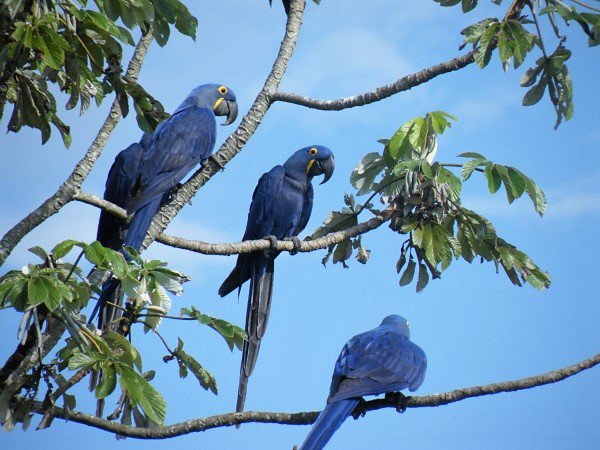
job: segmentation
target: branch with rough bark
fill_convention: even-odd
[[[171,236],[163,233],[157,236],[156,241],[169,246],[208,255],[231,255],[247,253],[271,249],[279,251],[287,251],[310,252],[322,249],[373,230],[390,220],[394,213],[395,209],[391,205],[379,215],[368,220],[343,230],[329,234],[318,239],[300,241],[299,247],[295,249],[293,242],[285,240],[277,240],[272,242],[267,239],[251,240],[234,243],[210,243]],[[124,209],[108,201],[85,192],[79,192],[73,199],[100,208],[123,219],[127,219],[128,215]]]
[[[138,428],[110,421],[88,414],[54,407],[52,413],[55,417],[125,436],[142,439],[165,439],[216,428],[246,423],[267,423],[293,425],[308,425],[316,421],[319,411],[292,413],[260,412],[248,412],[221,414],[204,418],[194,419],[168,426],[153,428]],[[592,357],[572,365],[540,375],[517,380],[459,389],[440,394],[410,397],[405,404],[406,408],[436,407],[476,397],[523,390],[558,382],[600,364],[600,353]],[[361,406],[361,412],[376,410],[384,408],[397,408],[397,402],[393,395],[383,399],[378,399],[366,402]],[[32,412],[44,415],[47,411],[43,406],[42,402],[36,401],[33,405]]]
[[[390,97],[394,95],[420,85],[426,83],[440,75],[459,70],[466,67],[474,62],[475,51],[473,50],[466,54],[406,76],[399,79],[393,83],[379,87],[374,90],[357,95],[333,100],[319,100],[306,97],[291,93],[277,92],[272,96],[272,100],[294,104],[307,107],[313,109],[329,111],[338,111],[350,108],[364,106]]]
[[[63,206],[73,200],[101,154],[103,148],[122,115],[118,100],[115,99],[103,124],[83,158],[79,161],[69,176],[52,196],[45,200],[40,206],[30,213],[6,233],[0,241],[0,264],[1,266],[15,247],[26,235],[50,217],[60,211]],[[143,61],[153,37],[151,28],[140,40],[137,45],[128,66],[125,77],[130,82],[137,80]]]

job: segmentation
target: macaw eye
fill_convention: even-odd
[[[315,155],[316,155],[318,151],[317,150],[317,149],[313,147],[313,149],[312,147],[309,151],[310,154],[314,156]]]
[[[219,92],[223,95],[225,95],[228,91],[228,89],[224,86],[220,86],[218,89]]]

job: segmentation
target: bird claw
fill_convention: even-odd
[[[210,159],[214,162],[214,163],[218,165],[221,171],[223,171],[225,170],[225,166],[220,162],[214,154],[212,154],[207,158]]]
[[[408,401],[413,397],[404,395],[400,392],[392,392],[385,395],[386,400],[392,401],[396,403],[396,411],[400,413],[406,412]]]
[[[276,236],[272,235],[268,235],[263,238],[270,242],[270,247],[264,251],[264,252],[266,256],[271,256],[276,254],[277,252],[277,246],[278,240]]]
[[[301,243],[300,239],[296,236],[294,236],[290,237],[284,238],[284,241],[288,241],[293,243],[293,248],[289,253],[290,255],[294,255],[298,254],[300,249]]]
[[[367,403],[362,397],[353,411],[352,414],[353,419],[356,420],[360,417],[364,417],[366,415],[367,409]]]

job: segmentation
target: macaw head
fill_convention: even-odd
[[[195,88],[178,108],[175,112],[182,110],[191,106],[198,106],[210,109],[214,112],[215,116],[226,116],[226,121],[221,125],[228,125],[234,122],[237,117],[238,109],[235,93],[226,86],[217,84],[205,84]]]
[[[312,145],[299,150],[292,155],[286,162],[284,166],[288,169],[306,174],[310,178],[315,176],[324,175],[323,181],[319,184],[324,184],[330,179],[333,174],[335,166],[334,161],[334,156],[330,149],[324,146],[318,145]]]
[[[402,334],[408,338],[410,338],[410,334],[409,325],[408,321],[403,317],[398,315],[391,315],[384,318],[380,326],[389,326],[399,330]]]

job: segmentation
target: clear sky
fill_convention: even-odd
[[[365,267],[353,261],[349,269],[320,265],[323,252],[279,257],[270,325],[248,390],[247,410],[292,411],[318,410],[324,406],[334,362],[343,344],[355,334],[373,328],[388,314],[400,313],[411,322],[412,339],[426,351],[429,361],[427,377],[418,394],[428,394],[535,375],[577,362],[598,352],[600,340],[597,262],[600,209],[598,49],[588,49],[578,28],[571,26],[567,46],[575,52],[568,64],[574,79],[576,117],[553,132],[554,111],[547,98],[534,107],[521,107],[520,74],[535,61],[530,56],[521,69],[504,74],[496,57],[485,71],[472,66],[376,104],[340,112],[319,112],[288,104],[275,104],[242,153],[204,187],[167,230],[170,234],[214,242],[236,241],[241,238],[252,191],[260,175],[299,148],[312,144],[328,145],[336,155],[336,173],[328,184],[315,187],[315,205],[307,232],[319,225],[330,210],[341,207],[344,193],[352,191],[348,175],[364,153],[379,149],[376,139],[389,137],[403,121],[431,110],[446,110],[461,119],[441,138],[437,159],[451,163],[460,152],[477,151],[498,162],[519,167],[547,192],[549,212],[540,220],[525,197],[508,207],[504,194],[488,195],[483,179],[469,183],[462,202],[493,219],[499,234],[522,249],[553,276],[553,286],[546,292],[514,287],[490,265],[456,263],[419,295],[410,287],[400,288],[394,267],[402,241],[385,226],[363,238],[373,255]],[[460,29],[485,17],[501,16],[505,11],[487,1],[466,16],[457,8],[440,8],[435,2],[326,0],[319,6],[309,2],[298,46],[281,89],[325,99],[357,94],[459,55]],[[411,409],[401,416],[392,409],[373,412],[358,421],[348,420],[330,441],[330,449],[484,449],[593,449],[600,443],[600,369],[596,368],[557,384],[520,392],[468,400],[438,408]],[[284,13],[278,0],[270,10],[266,0],[207,0],[187,3],[199,20],[197,42],[174,33],[167,47],[152,46],[139,80],[171,112],[194,86],[207,82],[225,83],[237,93],[241,113],[246,111],[265,80],[283,35]],[[73,146],[67,151],[56,133],[44,147],[36,130],[0,135],[0,229],[2,233],[54,192],[88,147],[107,111],[109,100],[100,109],[93,107],[80,119],[76,113],[63,114],[73,131]],[[231,354],[216,333],[191,323],[163,323],[162,330],[172,344],[181,335],[188,351],[218,378],[219,396],[203,391],[194,379],[179,380],[175,363],[163,364],[164,349],[155,337],[136,332],[133,340],[143,349],[144,369],[159,369],[154,383],[168,401],[168,424],[234,410],[240,353]],[[288,449],[302,441],[309,427],[254,424],[218,429],[165,441],[117,441],[110,433],[56,420],[50,430],[0,433],[0,447],[8,449],[152,448],[203,449]],[[202,256],[154,244],[147,254],[164,259],[193,278],[182,297],[173,300],[173,312],[193,304],[205,312],[244,326],[246,288],[238,302],[234,294],[221,300],[215,292],[234,264],[234,257]],[[66,238],[94,240],[98,210],[86,205],[72,204],[30,234],[15,250],[2,271],[34,260],[25,249],[35,244],[49,247]],[[117,127],[84,189],[99,196],[107,173],[116,153],[141,136],[132,114]],[[0,358],[3,362],[16,345],[18,316],[4,310],[0,316]],[[92,396],[80,385],[78,410],[93,412]],[[234,127],[219,127],[218,145]],[[8,112],[0,124],[5,130]]]

